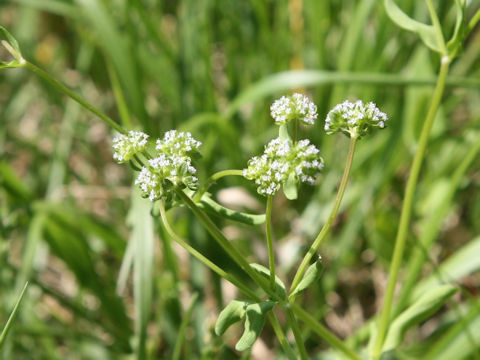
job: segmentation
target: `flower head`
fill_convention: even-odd
[[[324,128],[328,135],[340,131],[352,137],[361,137],[370,132],[373,127],[384,128],[385,124],[388,119],[387,115],[379,110],[376,105],[372,102],[365,104],[360,100],[354,102],[346,101],[337,105],[329,112],[326,118]]]
[[[119,163],[123,163],[129,161],[135,154],[143,151],[147,143],[148,135],[142,132],[138,131],[129,131],[126,135],[122,134],[118,135],[113,139],[112,146],[114,150],[113,158]]]
[[[273,103],[270,108],[271,114],[276,124],[283,125],[295,119],[299,120],[307,125],[313,125],[317,117],[317,107],[309,98],[304,95],[295,92],[293,95],[288,97],[284,96]]]
[[[171,130],[166,132],[163,139],[158,139],[156,143],[156,150],[162,153],[180,156],[190,156],[194,154],[199,152],[199,147],[201,146],[201,142],[194,139],[190,132],[178,132],[175,130]]]
[[[196,169],[192,165],[192,160],[190,156],[199,151],[199,147],[201,143],[193,138],[190,133],[179,132],[172,130],[165,133],[164,138],[157,140],[156,150],[159,152],[158,156],[152,159],[148,160],[148,165],[142,168],[135,182],[139,186],[143,193],[143,195],[153,201],[161,199],[165,200],[172,199],[174,192],[174,188],[186,188],[195,189],[198,185],[198,180],[196,176]]]
[[[319,151],[314,145],[310,144],[309,140],[304,140],[294,143],[289,139],[284,140],[277,138],[268,143],[265,147],[264,155],[254,157],[248,161],[248,167],[243,170],[243,174],[247,179],[252,180],[258,185],[257,192],[263,195],[273,195],[283,186],[291,175],[292,175],[301,182],[313,184],[320,171],[323,167],[323,159],[318,155]]]

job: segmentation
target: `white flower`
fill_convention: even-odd
[[[307,140],[302,140],[294,144],[291,140],[277,138],[270,141],[265,147],[264,155],[254,157],[248,161],[248,168],[243,170],[243,176],[250,180],[254,180],[257,186],[258,193],[265,195],[273,195],[284,185],[292,172],[299,181],[306,183],[313,184],[323,167],[323,160],[319,155],[319,150]]]
[[[194,139],[190,132],[178,132],[175,130],[171,130],[166,132],[163,139],[158,139],[156,143],[156,149],[161,153],[168,153],[168,154],[181,156],[190,155],[199,152],[199,147],[201,146],[201,142]]]
[[[192,165],[192,161],[189,155],[198,152],[201,143],[193,138],[190,133],[178,132],[173,130],[167,132],[162,140],[157,140],[156,150],[159,152],[158,156],[152,159],[148,160],[148,166],[142,168],[135,182],[139,186],[143,193],[143,195],[153,201],[161,199],[168,200],[174,196],[174,188],[186,188],[195,189],[198,185],[198,180],[196,176],[196,169]]]
[[[142,132],[138,131],[129,131],[126,135],[122,134],[115,137],[112,142],[112,146],[114,150],[113,158],[119,163],[123,163],[129,161],[135,154],[143,151],[147,143],[148,135]]]
[[[309,98],[302,94],[294,93],[293,95],[288,97],[284,96],[274,102],[270,107],[271,115],[275,122],[280,125],[285,124],[295,119],[300,121],[307,125],[313,125],[317,117],[317,107]]]
[[[329,112],[326,118],[324,128],[328,135],[340,131],[352,137],[360,137],[366,135],[374,127],[383,128],[385,127],[385,123],[388,119],[387,115],[379,110],[373,102],[365,104],[360,100],[359,100],[354,103],[347,101],[337,105]]]

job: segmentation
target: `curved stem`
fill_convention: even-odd
[[[196,217],[200,220],[206,229],[210,234],[227,253],[271,298],[275,300],[281,300],[275,292],[271,290],[266,280],[255,271],[246,260],[243,255],[239,253],[237,249],[234,247],[213,222],[182,190],[176,188],[175,192],[192,211]]]
[[[204,186],[200,187],[198,191],[196,193],[193,199],[194,202],[198,202],[211,185],[213,184],[219,179],[223,177],[230,176],[243,176],[243,170],[231,169],[229,170],[225,170],[215,173],[209,177],[206,181]]]
[[[447,54],[447,50],[442,30],[440,22],[434,6],[432,2],[432,0],[426,0],[427,5],[435,32],[437,40],[441,48],[441,50],[443,54]]]
[[[300,282],[313,256],[318,250],[321,243],[327,234],[337,214],[347,185],[353,159],[357,137],[351,137],[350,140],[349,151],[347,157],[346,165],[340,183],[333,208],[327,221],[321,230],[307,253],[303,259],[296,273],[290,289],[290,294],[294,291]]]
[[[480,20],[480,8],[474,15],[468,24],[466,33],[469,34]]]
[[[159,207],[161,219],[165,229],[171,238],[179,244],[193,256],[213,271],[218,275],[230,282],[234,285],[242,292],[256,302],[263,300],[258,296],[242,281],[235,276],[228,273],[215,264],[194,248],[174,232],[169,223],[163,203],[159,201]],[[268,316],[270,321],[279,341],[290,360],[295,360],[296,358],[276,317],[274,313],[270,312]]]
[[[98,109],[91,105],[89,103],[69,89],[61,83],[53,78],[46,72],[30,62],[26,61],[23,66],[27,68],[36,74],[44,79],[59,90],[74,100],[88,110],[104,121],[108,125],[120,133],[125,135],[126,131],[117,123],[112,119]]]
[[[362,360],[353,350],[349,348],[335,335],[322,325],[315,320],[309,313],[304,310],[299,306],[295,304],[290,304],[291,307],[294,314],[316,333],[324,340],[332,346],[344,354],[348,358],[354,360]]]
[[[287,320],[291,328],[294,335],[295,340],[300,353],[300,356],[302,360],[308,360],[308,355],[304,344],[299,326],[296,318],[292,310],[288,305],[285,310],[287,314]]]
[[[379,359],[389,324],[392,305],[395,288],[406,242],[407,234],[410,221],[414,197],[416,186],[428,143],[429,134],[443,95],[447,75],[450,63],[450,59],[446,56],[442,57],[440,71],[432,100],[423,126],[418,145],[418,149],[414,158],[409,178],[407,182],[404,200],[401,213],[399,226],[396,238],[392,261],[390,266],[388,283],[382,307],[381,317],[379,321],[377,337],[373,354],[373,359]]]
[[[186,242],[186,241],[176,234],[169,224],[165,208],[162,202],[158,201],[159,205],[160,215],[165,229],[172,239],[175,241],[191,254],[194,257],[205,265],[217,274],[227,280],[233,284],[241,291],[246,295],[254,300],[259,301],[260,299],[248,286],[234,276],[229,274],[214,263]]]
[[[270,277],[270,286],[273,291],[275,291],[275,262],[273,246],[272,226],[271,224],[272,208],[273,196],[269,195],[267,196],[266,215],[266,235],[268,250],[269,259]]]

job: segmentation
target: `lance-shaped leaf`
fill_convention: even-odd
[[[17,41],[4,27],[0,26],[0,43],[3,48],[7,50],[10,55],[15,59],[8,62],[0,58],[0,68],[12,68],[22,66],[24,61]]]
[[[442,50],[441,45],[439,44],[436,36],[434,27],[415,20],[411,18],[400,9],[393,0],[385,0],[384,3],[386,11],[391,20],[396,23],[400,27],[418,34],[427,47],[435,51],[440,53]]]
[[[404,335],[409,328],[427,319],[441,307],[458,289],[451,285],[442,285],[426,293],[417,301],[394,320],[390,328],[382,351],[387,351],[395,348],[402,343]]]
[[[282,299],[286,299],[286,288],[284,284],[278,276],[275,276],[276,287],[275,291],[278,296]],[[254,263],[250,264],[250,266],[256,271],[268,280],[270,279],[270,270],[265,267],[262,265]]]
[[[236,350],[240,351],[244,351],[250,348],[255,342],[259,336],[262,330],[265,323],[265,319],[267,312],[271,310],[274,306],[276,302],[270,301],[263,301],[263,302],[251,304],[246,307],[246,311],[245,315],[246,317],[244,333],[235,346]]]
[[[236,300],[232,300],[221,312],[216,322],[215,331],[216,335],[222,335],[227,329],[229,327],[233,324],[243,319],[245,315],[247,306],[250,304],[246,301]]]
[[[316,262],[308,267],[302,279],[298,285],[295,289],[289,296],[292,297],[297,295],[302,292],[309,287],[316,281],[320,278],[323,270],[323,266],[319,258]]]

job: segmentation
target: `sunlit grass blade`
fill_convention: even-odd
[[[132,228],[131,231],[130,241],[134,242],[133,271],[134,300],[135,308],[136,355],[138,360],[142,360],[147,358],[147,330],[151,315],[152,300],[153,294],[153,272],[154,250],[154,233],[153,220],[150,214],[151,208],[151,204],[148,200],[141,197],[137,188],[132,194],[132,204],[128,218],[128,222]]]
[[[23,298],[26,292],[28,286],[28,282],[26,282],[23,289],[20,294],[8,319],[0,335],[0,350],[1,350],[3,346],[8,333],[11,328],[13,324]]]

